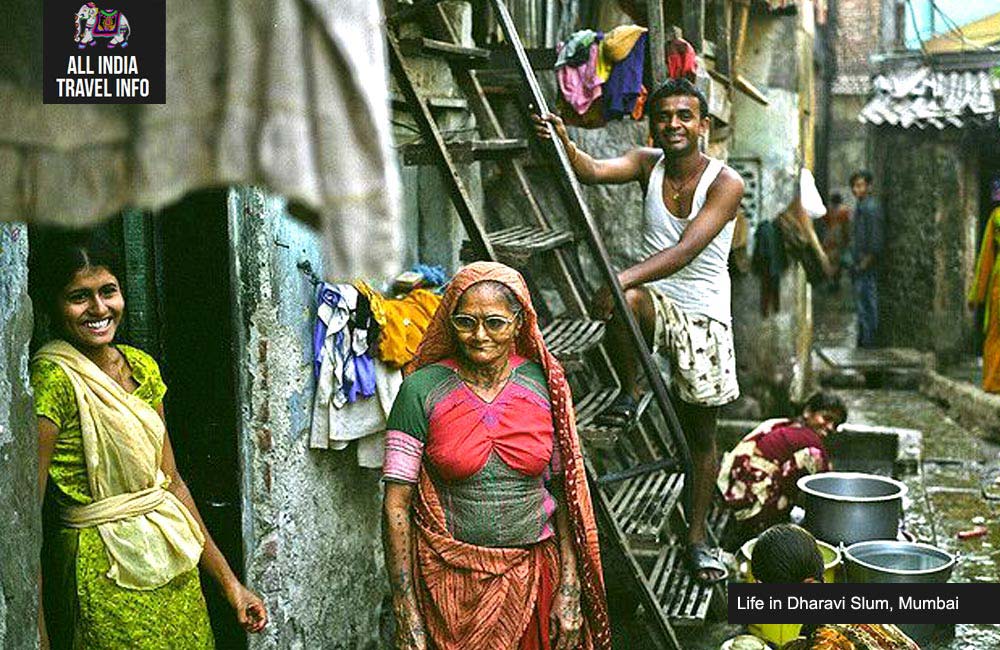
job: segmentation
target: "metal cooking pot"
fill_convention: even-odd
[[[887,540],[877,540],[853,544],[844,551],[847,575],[849,582],[870,583],[943,583],[948,581],[956,561],[955,557],[943,550],[927,544]]]
[[[797,483],[799,490],[804,494],[806,512],[805,525],[817,538],[832,544],[842,543],[848,545],[858,542],[879,539],[896,539],[902,511],[902,500],[908,488],[902,483],[893,479],[872,474],[841,472],[826,472],[803,477]]]
[[[873,583],[943,583],[949,580],[956,561],[956,557],[934,546],[918,543],[889,540],[878,540],[853,544],[843,551],[848,582]],[[954,636],[954,624],[944,623],[898,623],[899,627],[922,647]]]

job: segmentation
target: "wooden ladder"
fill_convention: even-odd
[[[436,164],[468,237],[462,248],[462,260],[498,260],[522,271],[535,297],[547,346],[565,366],[573,388],[577,420],[606,560],[626,569],[628,591],[637,595],[656,647],[682,650],[674,626],[703,624],[713,597],[724,596],[724,590],[705,587],[690,579],[681,557],[686,526],[681,506],[685,474],[690,468],[690,455],[667,388],[625,300],[610,259],[559,138],[537,140],[527,114],[549,111],[531,63],[546,58],[525,51],[504,0],[490,0],[493,16],[503,35],[503,47],[493,49],[464,46],[438,0],[416,0],[411,4],[399,3],[389,16],[387,40],[391,71],[422,136],[421,142],[403,147],[404,164]],[[604,282],[612,287],[616,317],[626,322],[644,373],[646,391],[640,402],[640,423],[627,431],[596,426],[594,420],[619,394],[618,382],[603,343],[604,323],[589,319],[587,307],[591,289],[582,270],[580,256],[586,254]],[[446,138],[435,117],[435,106],[456,105],[422,95],[407,64],[415,56],[445,60],[476,121],[478,133],[472,138],[455,141]],[[498,168],[518,198],[520,209],[479,215],[456,165],[482,160]],[[711,534],[718,540],[727,520],[724,509],[716,508],[710,516]],[[510,135],[498,115],[503,108],[518,116],[519,135]],[[483,74],[513,82],[513,86],[484,88]],[[421,35],[400,37],[401,26],[417,24]],[[556,205],[563,225],[549,217]]]

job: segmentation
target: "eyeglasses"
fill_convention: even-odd
[[[515,323],[520,313],[520,310],[511,318],[498,315],[489,315],[481,318],[466,314],[455,314],[451,316],[451,322],[456,331],[463,333],[470,333],[477,330],[481,321],[487,333],[493,335],[500,334],[506,331],[511,325]]]

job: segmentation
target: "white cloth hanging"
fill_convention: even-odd
[[[363,467],[380,468],[382,464],[383,446],[387,418],[402,383],[402,373],[375,359],[376,393],[374,397],[345,404],[341,409],[332,406],[329,396],[317,389],[314,401],[310,439],[310,447],[317,449],[343,450],[351,441],[358,440],[358,463]],[[325,358],[320,371],[320,384],[328,362]]]
[[[399,179],[392,145],[382,3],[371,0],[170,0],[166,13],[166,103],[162,105],[42,105],[41,57],[37,53],[42,16],[37,0],[8,0],[5,12],[21,21],[0,50],[0,111],[17,119],[17,127],[0,130],[0,220],[84,227],[117,215],[125,206],[155,210],[175,202],[196,189],[255,184],[287,197],[292,213],[317,226],[324,236],[325,266],[329,277],[388,277],[399,265],[401,220]]]

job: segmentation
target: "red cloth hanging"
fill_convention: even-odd
[[[697,58],[696,53],[692,45],[683,39],[680,38],[671,40],[668,44],[666,57],[667,61],[668,75],[671,79],[675,79],[684,77],[693,82],[695,81],[695,74],[697,66]]]

